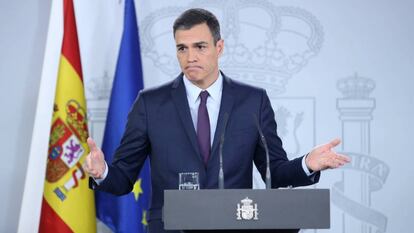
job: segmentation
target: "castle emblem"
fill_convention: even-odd
[[[237,206],[237,220],[258,220],[258,211],[257,204],[247,197],[239,202],[242,204],[238,203]]]
[[[52,125],[49,143],[49,147],[47,165],[46,180],[56,186],[53,191],[61,201],[65,200],[70,190],[78,187],[80,180],[86,179],[86,174],[83,169],[81,163],[81,157],[88,153],[87,149],[83,144],[86,140],[88,134],[86,122],[86,114],[80,103],[75,100],[69,100],[65,106],[66,119],[58,114],[59,108],[57,104],[54,105],[54,117],[55,119]]]

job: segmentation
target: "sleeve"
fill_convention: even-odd
[[[277,126],[274,113],[269,98],[264,90],[262,92],[259,116],[259,123],[267,142],[269,150],[270,169],[272,181],[272,188],[295,186],[301,186],[310,185],[318,182],[320,174],[318,171],[310,176],[307,175],[302,166],[303,156],[294,159],[289,161],[281,140],[277,133]],[[264,181],[265,180],[266,164],[266,157],[265,150],[258,139],[258,145],[256,146],[255,157],[255,163]]]
[[[116,150],[112,164],[108,166],[108,173],[105,179],[97,185],[94,181],[90,182],[92,189],[108,192],[117,195],[121,195],[129,193],[131,191],[139,173],[150,151],[150,144],[147,129],[147,111],[143,93],[141,91],[129,113],[126,128],[121,140],[120,146]]]

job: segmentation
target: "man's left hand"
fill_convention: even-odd
[[[341,143],[340,139],[335,139],[330,142],[326,144],[320,145],[314,148],[307,156],[305,160],[307,167],[311,170],[315,172],[324,170],[330,168],[332,169],[340,167],[351,161],[349,157],[345,155],[337,153],[332,149]]]

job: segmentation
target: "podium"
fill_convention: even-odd
[[[233,230],[237,230],[257,232],[259,230],[292,229],[326,229],[330,228],[330,198],[329,189],[270,189],[266,190],[240,189],[232,189],[212,190],[164,190],[164,197],[163,220],[165,230],[222,230],[226,231]]]

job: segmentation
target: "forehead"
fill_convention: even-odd
[[[196,25],[189,29],[180,29],[176,30],[175,34],[175,38],[176,44],[189,44],[203,41],[208,42],[213,41],[213,37],[211,33],[209,28],[206,23],[202,23],[204,24],[200,24]]]

